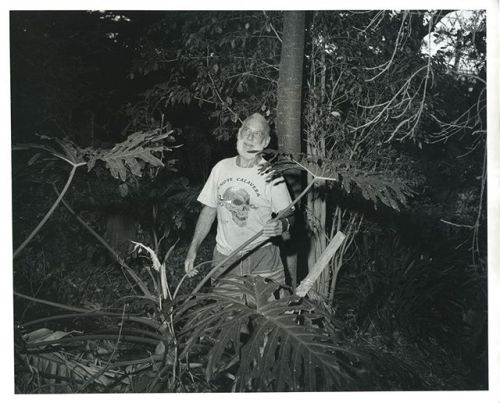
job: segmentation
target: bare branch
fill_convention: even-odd
[[[212,83],[213,89],[215,93],[218,97],[223,107],[226,107],[230,112],[234,114],[234,116],[237,116],[240,123],[244,123],[243,122],[237,113],[223,100],[221,96],[213,78],[209,72],[207,72],[207,74],[210,79]]]
[[[265,16],[268,23],[270,27],[276,36],[279,41],[282,42],[282,40],[280,36],[274,26],[271,22],[269,17],[267,15],[266,11],[263,11],[264,16]]]
[[[474,225],[459,224],[447,221],[443,219],[440,219],[440,221],[448,225],[454,226],[457,227],[469,228],[470,229],[474,228]]]
[[[388,70],[391,66],[400,44],[400,41],[403,37],[403,32],[404,26],[408,12],[405,12],[403,15],[402,21],[397,35],[393,52],[389,60],[381,64],[381,65],[369,68],[365,68],[366,70],[370,70],[383,69],[378,73],[369,79],[365,80],[365,81],[369,82],[374,80]]]

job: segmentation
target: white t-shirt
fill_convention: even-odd
[[[197,200],[207,206],[217,209],[217,234],[216,238],[217,250],[224,255],[228,255],[246,241],[262,229],[265,223],[269,221],[273,212],[277,213],[287,207],[292,202],[283,177],[266,182],[266,175],[258,173],[260,168],[256,165],[250,168],[239,167],[236,163],[236,157],[220,160],[214,167]],[[268,238],[261,236],[244,249],[249,250]]]

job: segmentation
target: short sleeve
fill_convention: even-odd
[[[197,199],[201,203],[209,207],[216,208],[217,206],[217,186],[216,184],[217,180],[218,164],[212,170],[204,186]]]

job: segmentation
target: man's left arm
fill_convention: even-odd
[[[275,181],[272,185],[270,195],[272,207],[275,212],[282,212],[289,206],[292,201],[285,182],[283,178],[275,180]],[[284,216],[277,220],[273,218],[264,226],[264,235],[270,237],[288,234],[295,221],[294,212],[294,208],[291,208]]]

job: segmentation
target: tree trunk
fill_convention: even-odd
[[[288,152],[295,153],[300,152],[301,148],[301,117],[303,74],[305,11],[286,11],[284,14],[284,23],[278,85],[278,93],[276,127],[278,138],[278,144],[281,150]]]
[[[305,11],[285,11],[278,85],[276,128],[278,140],[278,145],[281,151],[296,154],[301,153],[301,118],[303,74],[305,24]],[[301,221],[297,219],[295,229],[290,240],[286,242],[283,249],[293,289],[296,285],[297,273],[297,251],[301,243],[297,236]],[[292,196],[296,197],[300,191],[301,185],[301,174],[297,171],[288,173],[285,177],[292,192]]]

